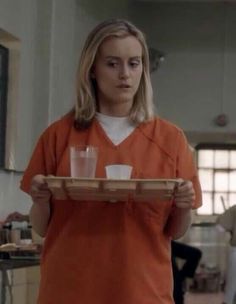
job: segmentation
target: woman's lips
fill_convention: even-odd
[[[117,86],[118,88],[127,89],[131,88],[131,86],[127,84],[122,84]]]

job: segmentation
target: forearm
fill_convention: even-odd
[[[30,221],[35,232],[37,233],[42,237],[44,237],[46,234],[49,220],[50,216],[50,203],[48,202],[44,202],[46,203],[33,203],[33,204],[30,211]]]
[[[165,227],[165,233],[173,239],[177,239],[181,237],[185,234],[189,227],[191,223],[192,218],[191,213],[191,209],[185,208],[187,209],[176,208],[178,207],[173,207],[173,209],[168,219],[167,223]]]

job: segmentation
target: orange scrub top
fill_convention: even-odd
[[[170,250],[170,236],[165,233],[165,227],[173,202],[169,201],[161,202],[138,202],[132,201],[111,203],[107,202],[90,202],[66,200],[56,200],[51,198],[51,216],[46,235],[42,257],[41,268],[41,280],[38,300],[38,304],[172,304],[172,276]],[[37,174],[61,176],[70,176],[69,153],[69,146],[77,144],[87,144],[99,147],[99,155],[96,173],[96,177],[105,177],[105,168],[106,164],[123,163],[133,166],[132,178],[174,178],[178,177],[192,181],[196,192],[195,208],[199,206],[201,201],[201,193],[197,173],[189,146],[182,131],[174,125],[157,117],[150,122],[140,124],[125,140],[118,145],[113,144],[95,118],[89,129],[82,131],[76,130],[73,124],[74,120],[72,112],[51,125],[40,137],[21,182],[21,190],[29,192],[32,177]]]

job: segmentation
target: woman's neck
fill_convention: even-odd
[[[98,111],[99,112],[106,115],[116,117],[124,117],[129,116],[130,112],[133,102],[133,100],[118,100],[116,101],[112,100],[108,100],[100,99],[98,103],[99,104]]]

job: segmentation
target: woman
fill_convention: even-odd
[[[230,244],[228,260],[227,265],[226,282],[224,294],[224,302],[221,304],[234,304],[236,299],[236,205],[233,205],[222,213],[223,214],[219,215],[216,222],[224,230],[230,233]]]
[[[83,49],[78,69],[78,97],[74,110],[50,126],[41,136],[22,180],[21,188],[30,194],[33,201],[30,216],[33,227],[40,234],[46,237],[41,269],[41,280],[38,304],[54,303],[63,304],[72,303],[95,304],[118,303],[126,304],[149,303],[168,304],[173,303],[170,245],[171,238],[178,238],[184,234],[191,221],[191,208],[197,208],[201,203],[201,191],[191,152],[182,131],[175,126],[159,118],[154,117],[153,108],[152,91],[149,73],[149,61],[146,43],[142,32],[129,22],[122,20],[109,20],[100,24],[90,33]],[[152,202],[137,203],[133,201],[112,203],[106,202],[85,202],[54,200],[43,178],[48,175],[70,176],[69,163],[69,147],[77,143],[96,146],[99,150],[99,157],[95,177],[105,177],[105,164],[122,163],[133,166],[132,178],[180,178],[184,180],[176,190],[174,200],[162,203]]]

